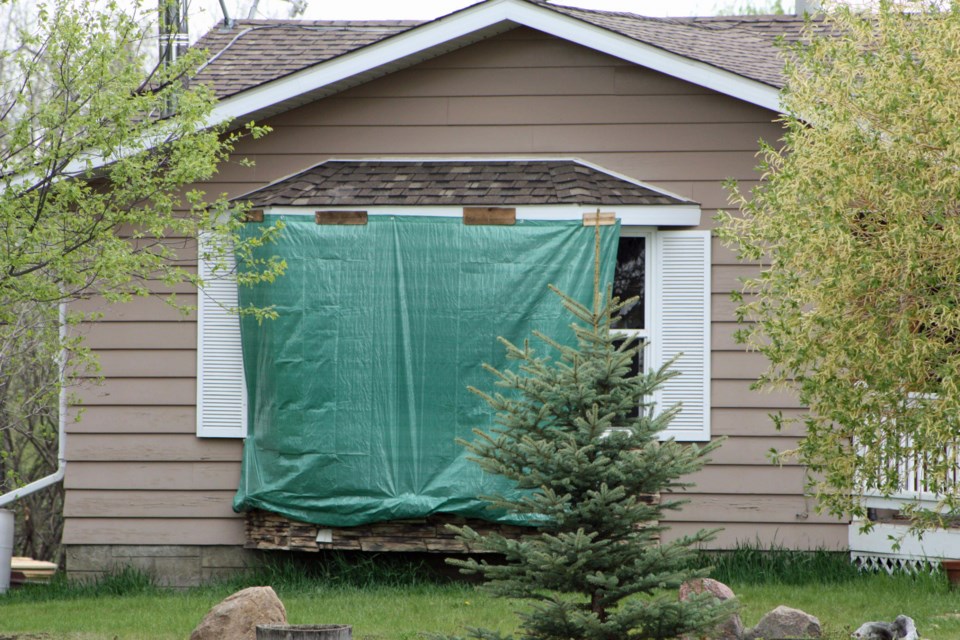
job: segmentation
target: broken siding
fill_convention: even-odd
[[[239,195],[332,157],[503,155],[577,157],[701,202],[705,224],[727,201],[721,182],[728,178],[755,181],[757,140],[780,138],[772,113],[701,88],[526,29],[518,29],[270,119],[274,132],[256,143],[242,142],[237,154],[257,161],[252,170],[229,162],[206,191]],[[195,321],[160,308],[155,301],[138,301],[109,310],[104,320],[87,328],[91,343],[103,357],[105,386],[84,392],[89,407],[83,421],[69,428],[66,544],[242,544],[244,520],[229,509],[239,475],[240,441],[195,438]],[[749,384],[763,365],[759,355],[746,353],[730,339],[735,326],[727,294],[750,269],[713,241],[713,434],[730,438],[714,456],[715,462],[690,479],[698,485],[687,492],[691,504],[672,517],[670,537],[704,527],[726,526],[716,544],[726,546],[745,541],[805,547],[846,545],[846,526],[812,512],[812,504],[802,496],[804,469],[796,465],[771,466],[765,450],[793,446],[797,432],[775,433],[767,414],[776,409],[796,410],[792,398],[749,391]]]

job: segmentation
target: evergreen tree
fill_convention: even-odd
[[[652,398],[655,390],[672,375],[668,363],[658,370],[638,375],[630,373],[641,345],[611,330],[611,321],[626,304],[613,299],[604,303],[596,285],[592,310],[555,289],[575,319],[576,347],[566,346],[535,332],[535,337],[559,355],[555,359],[537,355],[527,341],[521,348],[501,338],[518,370],[500,371],[487,365],[502,391],[490,395],[474,389],[497,413],[497,426],[487,433],[478,430],[476,442],[464,443],[485,471],[511,478],[524,492],[523,497],[485,496],[494,507],[526,516],[539,527],[519,540],[496,535],[481,536],[467,526],[456,530],[471,547],[502,554],[506,564],[491,564],[484,560],[451,560],[465,573],[482,574],[494,595],[532,601],[531,610],[521,613],[522,639],[561,639],[608,640],[669,638],[705,633],[733,612],[734,602],[721,603],[707,595],[680,603],[676,590],[682,582],[706,574],[690,568],[696,546],[712,538],[713,532],[703,531],[669,543],[660,543],[662,513],[683,503],[670,497],[660,501],[660,492],[689,486],[679,479],[701,468],[718,442],[702,447],[657,439],[680,408],[676,406],[655,414]],[[497,632],[472,628],[472,638],[501,639]]]

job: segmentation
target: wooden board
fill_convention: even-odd
[[[487,551],[467,545],[446,525],[467,526],[482,535],[497,533],[511,539],[536,532],[536,528],[499,524],[447,514],[437,514],[423,518],[374,523],[355,527],[333,528],[292,520],[278,514],[260,510],[246,513],[246,549],[318,552],[324,550],[349,550],[369,552],[481,553]],[[331,542],[317,542],[318,535],[322,531]],[[659,499],[651,496],[647,500]]]
[[[516,221],[516,208],[481,207],[463,207],[463,224],[468,225],[514,225]]]

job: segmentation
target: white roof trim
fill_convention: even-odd
[[[241,118],[317,90],[407,58],[415,58],[429,50],[503,23],[523,25],[757,105],[775,111],[780,111],[779,90],[763,83],[646,44],[546,8],[519,0],[489,0],[385,39],[376,43],[247,90],[222,100],[211,115],[210,122]]]
[[[560,205],[503,205],[515,209],[517,220],[581,220],[584,213],[594,213],[598,208],[604,212],[614,212],[622,225],[660,227],[666,226],[677,227],[697,226],[700,222],[701,208],[696,204],[683,205]],[[313,216],[316,210],[331,211],[344,210],[348,211],[365,210],[371,215],[443,217],[462,217],[464,206],[394,206],[388,205],[366,206],[362,205],[334,206],[318,205],[314,206],[285,206],[263,207],[264,213],[268,215],[301,216]]]

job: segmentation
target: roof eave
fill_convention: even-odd
[[[779,88],[659,48],[524,0],[489,0],[421,25],[348,53],[223,99],[211,115],[210,122],[268,116],[290,109],[371,79],[409,66],[519,26],[531,28],[774,111],[780,111]]]
[[[695,204],[654,205],[588,204],[545,204],[541,205],[507,205],[516,210],[517,220],[581,220],[584,214],[595,212],[599,208],[603,211],[613,212],[623,225],[651,227],[695,227],[701,223],[701,208]],[[348,206],[308,205],[267,205],[261,207],[266,215],[313,216],[318,209],[329,211],[362,209],[373,215],[400,215],[436,217],[457,217],[462,215],[462,206],[442,205],[413,206],[395,205],[352,205]]]

